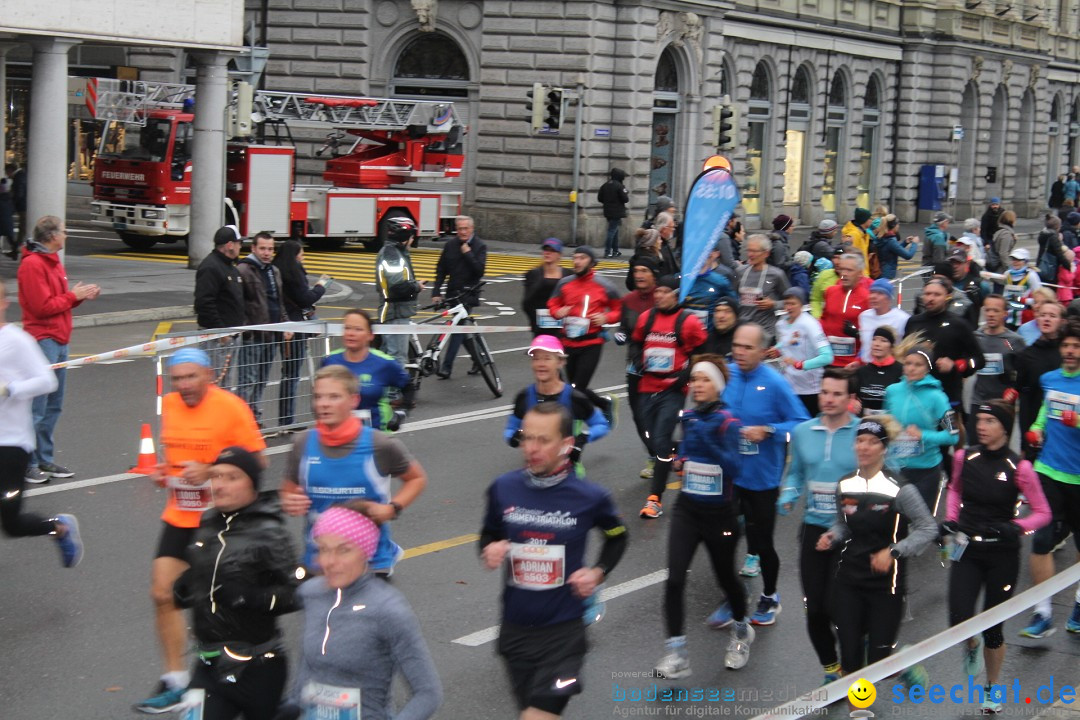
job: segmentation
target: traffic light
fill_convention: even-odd
[[[738,118],[736,106],[728,101],[713,107],[713,120],[715,139],[715,145],[719,151],[736,149],[738,128]]]
[[[562,122],[562,118],[564,110],[564,90],[561,88],[549,88],[546,97],[546,101],[545,112],[543,122],[550,130],[558,130]]]
[[[544,120],[544,103],[546,87],[540,83],[534,83],[531,90],[527,91],[529,114],[527,118],[530,123],[530,129],[534,132],[538,132],[542,128]]]

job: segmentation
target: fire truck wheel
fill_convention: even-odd
[[[157,242],[156,238],[129,233],[119,233],[120,238],[124,244],[133,249],[143,251],[152,248]]]

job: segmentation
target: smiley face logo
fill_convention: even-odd
[[[864,709],[870,707],[874,702],[876,698],[876,690],[874,685],[863,678],[860,678],[850,686],[847,694],[850,703],[857,708]]]

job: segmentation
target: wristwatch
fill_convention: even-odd
[[[776,433],[776,428],[772,425],[766,425],[765,428],[765,432],[770,435],[775,435]]]
[[[394,520],[401,516],[404,508],[401,504],[391,500],[388,504],[393,507],[395,511],[395,515]]]
[[[895,559],[900,559],[901,555],[897,547],[893,546],[890,550],[891,557]]]

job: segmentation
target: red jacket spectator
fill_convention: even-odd
[[[640,393],[657,393],[666,390],[678,382],[685,381],[683,373],[694,351],[706,341],[707,333],[701,321],[690,311],[676,307],[674,311],[668,312],[656,309],[640,314],[632,338],[636,342],[642,344],[643,372],[638,388]],[[685,315],[680,328],[678,320],[681,315]],[[646,336],[646,328],[651,318],[651,323]]]
[[[24,330],[37,340],[50,339],[64,345],[69,344],[72,328],[72,309],[82,303],[69,288],[65,269],[61,263],[59,253],[40,251],[40,245],[30,244],[24,248],[23,257],[17,273],[19,302]]]
[[[857,360],[859,352],[858,315],[869,307],[868,299],[871,279],[863,276],[850,291],[841,282],[826,289],[824,295],[824,307],[821,319],[821,325],[832,347],[834,357],[831,366],[844,367]]]
[[[620,320],[622,302],[614,285],[605,278],[596,276],[593,268],[581,275],[569,275],[559,282],[547,304],[548,309],[553,317],[560,317],[561,308],[570,307],[570,312],[563,320],[563,343],[566,348],[573,348],[604,344],[604,338],[600,335],[602,326],[586,319],[598,313],[605,314],[604,324],[615,324]]]

